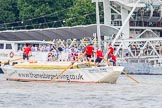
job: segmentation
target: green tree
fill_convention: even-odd
[[[17,0],[0,0],[0,15],[1,13],[0,18],[0,23],[1,27],[10,26],[12,25],[13,27],[13,24],[9,25],[3,23],[14,22],[19,19],[17,19],[19,11],[17,8]]]
[[[35,24],[39,24],[53,21],[57,21],[59,22],[58,20],[65,18],[65,16],[64,11],[65,11],[66,11],[66,7],[67,8],[73,5],[73,0],[18,0],[18,7],[20,12],[19,14],[19,18],[23,21],[23,25],[25,25],[30,24],[28,25]],[[48,23],[45,25],[52,26],[47,24],[50,24]],[[63,10],[64,10],[63,12],[62,10]],[[58,26],[60,26],[59,24]]]
[[[51,27],[70,26],[81,25],[92,24],[96,23],[95,4],[90,0],[0,0],[0,14],[1,12],[0,21],[0,27],[1,31],[3,26],[10,28],[14,27],[14,29],[25,29],[42,28]],[[101,9],[101,19],[102,17],[101,22],[103,19],[103,13]],[[100,7],[102,10],[102,5],[100,2]],[[14,23],[11,22],[16,22]]]
[[[69,11],[68,10],[67,17],[66,21],[65,21],[67,26],[82,25],[95,23],[95,18],[96,20],[95,13],[95,4],[90,1],[92,0],[75,0],[74,5]]]

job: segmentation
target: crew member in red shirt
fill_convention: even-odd
[[[23,60],[27,59],[28,61],[29,59],[29,55],[31,55],[31,48],[27,43],[23,49]]]
[[[107,56],[107,59],[110,59],[111,57],[111,53],[114,53],[114,49],[111,44],[109,44]]]
[[[112,53],[110,53],[111,58],[110,58],[109,62],[110,62],[114,65],[112,66],[116,66],[116,56]]]
[[[95,66],[97,66],[98,67],[100,62],[101,62],[103,58],[103,54],[101,49],[99,49],[96,51],[96,55]]]
[[[86,46],[85,50],[86,54],[86,58],[89,66],[90,66],[91,59],[93,52],[94,48],[92,44],[88,44],[90,45]]]

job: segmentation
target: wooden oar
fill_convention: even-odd
[[[131,76],[126,72],[121,72],[123,73],[129,78],[136,82],[137,83],[139,83],[139,81],[138,81]]]
[[[108,64],[111,65],[112,65],[107,59],[103,57],[103,59],[107,64],[108,66]]]
[[[23,60],[23,58],[15,58],[17,59],[10,60],[3,62],[0,63],[0,65],[3,64],[5,64],[9,62],[13,62],[19,60]],[[28,56],[31,57],[33,55]]]
[[[3,62],[0,63],[0,65],[3,64],[5,64],[9,62],[13,62],[18,60],[22,60],[24,58],[17,58],[15,59]]]
[[[58,74],[58,75],[53,78],[50,82],[52,83],[56,81],[55,80],[61,76],[65,71],[66,73],[66,70],[70,69],[74,64],[76,62],[82,58],[85,54],[85,51],[83,54],[82,53],[80,57],[79,57],[72,63],[64,69],[59,73]]]
[[[123,73],[129,78],[136,82],[137,83],[139,83],[139,81],[138,81],[127,73],[128,72],[121,72]],[[106,59],[104,58],[103,57],[104,61],[106,61],[107,64],[110,62]]]

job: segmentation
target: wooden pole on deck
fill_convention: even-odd
[[[13,61],[23,60],[23,58],[18,58],[10,60],[3,62],[1,62],[0,65],[3,64],[5,64],[9,62],[15,62]],[[31,57],[33,55],[28,56]]]
[[[3,64],[5,64],[9,62],[13,62],[18,60],[22,60],[24,58],[17,58],[15,59],[3,62],[0,63],[0,65]]]

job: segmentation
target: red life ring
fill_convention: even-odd
[[[14,57],[14,53],[11,51],[9,55],[11,59],[12,58]]]

